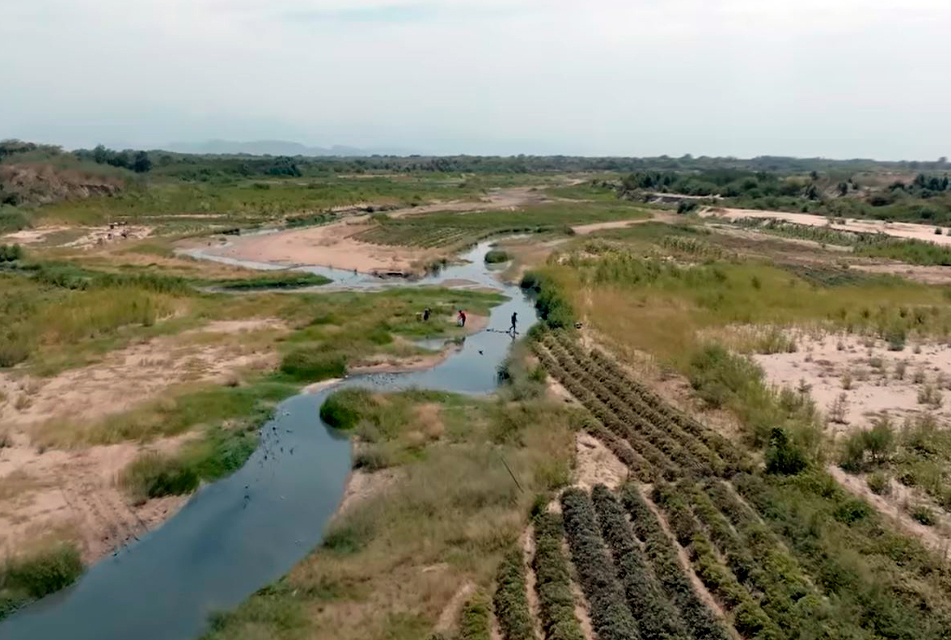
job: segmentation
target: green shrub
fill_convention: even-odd
[[[178,459],[153,452],[147,452],[140,455],[124,469],[119,479],[120,484],[125,487],[137,502],[143,502],[148,499],[171,495],[181,495],[193,492],[199,486],[200,478],[196,470]]]
[[[536,574],[542,627],[547,640],[584,640],[580,625],[574,613],[574,597],[571,587],[570,576],[566,559],[562,551],[563,525],[560,516],[544,512],[534,518],[534,533],[536,549],[533,565]]]
[[[911,517],[921,524],[927,526],[933,526],[937,523],[937,519],[933,511],[928,507],[924,505],[915,505],[910,511]]]
[[[486,253],[484,261],[489,264],[501,263],[509,261],[511,257],[509,253],[503,250],[497,249],[492,249]]]
[[[701,601],[684,571],[673,545],[663,530],[656,516],[647,505],[636,486],[627,484],[622,491],[621,500],[631,516],[633,530],[638,537],[645,542],[645,552],[651,563],[654,573],[663,587],[666,594],[679,609],[683,623],[694,637],[712,640],[726,640],[730,637],[719,621],[706,605]]]
[[[339,354],[310,348],[300,348],[285,355],[281,364],[281,371],[295,379],[309,381],[317,381],[345,376],[347,369],[345,358]]]
[[[23,250],[19,244],[0,244],[0,262],[10,262],[22,259],[23,255]]]
[[[641,638],[683,638],[688,636],[675,609],[664,595],[656,578],[648,568],[647,559],[633,535],[621,505],[606,486],[598,485],[593,488],[592,496],[603,538],[611,549],[618,575],[632,611],[638,612],[638,625]]]
[[[875,495],[885,495],[890,493],[890,481],[888,476],[882,472],[876,472],[868,476],[866,481],[869,488]]]
[[[482,592],[478,592],[465,603],[460,613],[458,640],[490,640],[491,636],[490,629],[490,605],[487,597]]]
[[[526,572],[521,548],[512,548],[504,557],[499,567],[496,579],[496,589],[493,599],[494,609],[504,640],[529,640],[534,638],[534,629],[527,597],[526,584]]]
[[[0,585],[9,589],[24,591],[30,598],[38,599],[68,586],[80,576],[84,569],[79,552],[74,545],[64,543],[45,551],[9,562],[5,570],[0,573]]]
[[[785,430],[778,428],[773,428],[765,456],[767,474],[795,475],[807,468],[808,462],[804,452],[791,442]]]
[[[520,287],[535,294],[535,306],[547,326],[553,329],[574,327],[574,314],[570,304],[561,292],[554,280],[546,273],[535,271],[528,271],[522,278]]]
[[[363,389],[342,389],[331,394],[321,406],[319,414],[321,419],[327,424],[337,429],[346,430],[354,428],[360,420],[362,411],[370,400],[370,391]]]

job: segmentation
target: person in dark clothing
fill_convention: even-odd
[[[513,334],[517,333],[516,327],[517,325],[517,312],[513,312],[512,316],[511,317],[511,327],[509,331]]]
[[[459,314],[459,323],[461,327],[465,327],[467,316],[466,317],[466,312],[464,310],[460,309]]]
[[[428,307],[424,309],[423,314],[423,321],[428,321],[430,317],[431,313],[431,309]]]

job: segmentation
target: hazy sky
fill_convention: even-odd
[[[941,0],[0,0],[0,136],[59,143],[69,147],[105,144],[150,147],[173,141],[284,139],[322,146],[403,147],[426,153],[556,153],[598,155],[784,155],[932,160],[951,151],[951,2]]]

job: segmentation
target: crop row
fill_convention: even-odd
[[[667,418],[685,432],[694,436],[719,455],[728,466],[739,469],[746,469],[750,464],[729,440],[705,426],[695,419],[677,409],[664,400],[646,385],[629,375],[612,359],[599,350],[595,349],[590,352],[590,359],[600,366],[607,375],[608,379],[616,380],[630,391],[630,397],[636,398],[644,405],[658,414]],[[571,341],[566,337],[559,337],[562,342]]]
[[[504,640],[532,640],[535,636],[527,595],[526,580],[526,571],[521,548],[513,548],[504,557],[498,569],[496,581],[496,588],[493,599],[494,609]]]
[[[697,575],[717,599],[732,615],[734,627],[746,638],[761,640],[777,640],[784,637],[779,627],[764,611],[748,590],[739,582],[737,578],[720,560],[711,541],[697,522],[689,506],[682,497],[683,491],[692,489],[684,483],[676,489],[670,484],[657,484],[654,489],[654,501],[666,514],[670,527],[678,540],[685,548]]]
[[[771,535],[779,534],[801,567],[811,575],[816,586],[828,596],[823,602],[830,610],[827,617],[831,625],[860,630],[867,637],[882,637],[900,640],[927,640],[951,637],[951,612],[947,600],[948,568],[941,559],[932,555],[917,541],[887,527],[866,503],[850,496],[829,477],[814,473],[788,479],[768,478],[740,473],[732,480],[738,492],[763,517]],[[750,520],[758,521],[734,495],[725,493],[734,505],[722,509],[741,532]]]
[[[623,422],[631,427],[633,431],[642,434],[653,445],[659,449],[685,472],[700,476],[708,476],[714,472],[710,463],[696,457],[679,442],[670,436],[667,431],[652,424],[642,416],[634,412],[629,405],[608,390],[604,383],[594,378],[575,360],[567,352],[559,342],[549,341],[545,345],[562,366],[569,378],[576,380],[581,384]]]
[[[641,473],[668,478],[674,478],[680,475],[679,467],[645,437],[618,418],[614,412],[600,401],[582,380],[566,371],[544,348],[536,343],[536,350],[543,365],[557,379],[610,431],[616,436],[626,441],[651,467]]]
[[[632,611],[636,616],[641,637],[645,640],[684,640],[689,637],[678,612],[664,594],[661,587],[649,566],[648,561],[632,533],[621,505],[605,485],[598,485],[593,488],[592,497],[603,538],[611,550],[618,576]]]
[[[599,640],[636,640],[640,638],[637,626],[617,578],[615,570],[602,541],[595,519],[594,511],[588,495],[578,488],[570,488],[562,494],[561,499],[565,528],[573,562],[577,570],[581,586],[587,598],[592,623]]]
[[[692,456],[707,465],[714,475],[729,476],[739,468],[741,462],[735,448],[725,439],[676,410],[642,384],[635,380],[600,352],[594,351],[589,355],[565,332],[555,332],[547,339],[547,344],[557,343],[593,379],[600,383],[632,412],[646,423],[661,426],[680,444],[689,450]]]
[[[387,224],[369,229],[360,233],[355,238],[361,241],[374,244],[387,245],[418,246],[426,248],[451,245],[461,241],[472,235],[472,231],[467,229],[425,227],[418,225]]]
[[[729,636],[726,630],[702,601],[694,589],[681,564],[674,546],[664,531],[657,517],[648,506],[636,486],[626,485],[622,491],[622,502],[632,517],[632,525],[635,533],[645,544],[646,555],[650,560],[653,571],[662,585],[666,594],[679,609],[685,626],[694,638],[706,640],[728,640]]]
[[[538,595],[541,621],[546,640],[584,640],[580,625],[574,613],[574,601],[567,561],[562,551],[563,525],[561,517],[550,513],[541,513],[534,520],[534,537],[536,549],[532,565],[536,575],[536,588]]]
[[[694,513],[707,530],[712,541],[738,580],[752,592],[760,594],[760,607],[786,631],[789,637],[801,637],[805,628],[821,628],[827,624],[819,595],[812,586],[794,559],[788,555],[782,545],[755,520],[745,519],[734,528],[707,494],[724,496],[725,486],[718,482],[702,487],[684,487],[682,493],[690,502]],[[739,506],[734,504],[725,507],[729,509]],[[811,637],[817,633],[805,634]]]

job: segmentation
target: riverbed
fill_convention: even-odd
[[[364,386],[387,392],[414,387],[470,394],[489,394],[497,387],[496,370],[505,358],[514,337],[506,333],[512,313],[518,313],[523,332],[537,320],[532,303],[516,286],[499,284],[496,267],[483,263],[491,242],[483,242],[462,257],[465,262],[417,281],[378,278],[370,275],[297,264],[296,269],[323,274],[335,280],[328,288],[366,291],[384,287],[407,287],[465,281],[477,286],[502,290],[510,299],[492,309],[488,329],[468,337],[461,348],[431,369],[406,373],[384,373],[349,377],[314,394],[299,394],[279,404],[272,419],[262,427],[260,447],[237,473],[201,488],[178,514],[137,542],[98,562],[73,586],[30,606],[0,624],[0,638],[7,640],[127,640],[184,640],[198,636],[206,629],[211,613],[232,609],[257,590],[279,578],[320,543],[325,528],[341,501],[351,465],[351,447],[348,437],[328,427],[319,418],[319,407],[330,393],[345,386]],[[245,267],[272,268],[276,266],[239,263]],[[205,258],[198,250],[192,257]]]

